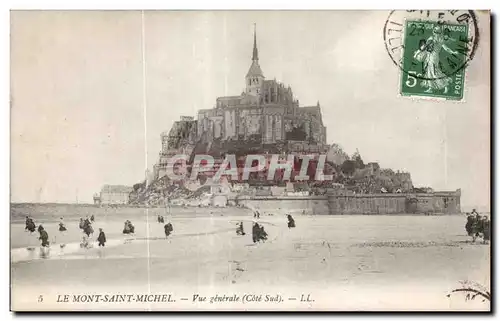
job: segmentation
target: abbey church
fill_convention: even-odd
[[[251,65],[244,79],[245,83],[245,90],[238,96],[217,97],[214,108],[198,110],[197,119],[185,116],[175,122],[170,131],[161,134],[162,148],[159,161],[155,167],[155,177],[161,177],[165,172],[167,158],[177,154],[208,154],[218,158],[227,153],[243,155],[249,153],[283,153],[315,155],[325,153],[328,149],[326,142],[327,132],[322,120],[321,108],[319,102],[314,106],[300,107],[299,102],[294,96],[291,88],[275,80],[267,80],[260,66],[256,31],[254,31],[254,41]]]

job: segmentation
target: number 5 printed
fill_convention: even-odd
[[[417,74],[417,72],[415,71],[409,71],[407,74],[407,79],[405,83],[407,87],[412,88],[416,86],[417,82],[417,78],[416,78],[412,75],[417,75],[418,78],[419,76],[420,78],[421,74]]]

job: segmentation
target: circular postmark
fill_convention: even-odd
[[[408,74],[417,79],[428,81],[441,82],[463,70],[473,58],[479,42],[479,33],[476,15],[470,10],[444,10],[440,11],[420,10],[405,10],[401,11],[391,11],[384,25],[383,34],[384,42],[389,56],[396,66],[400,68],[403,73]]]

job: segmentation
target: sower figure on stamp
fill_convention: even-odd
[[[421,82],[422,87],[427,87],[426,93],[431,93],[435,90],[444,90],[445,95],[448,91],[448,87],[452,81],[451,77],[447,76],[441,69],[440,65],[440,54],[442,49],[453,55],[457,55],[459,53],[449,48],[445,43],[446,40],[455,40],[443,35],[443,26],[436,26],[433,30],[433,35],[426,40],[421,40],[419,44],[419,49],[416,50],[413,57],[418,61],[423,63],[423,75],[426,79]]]

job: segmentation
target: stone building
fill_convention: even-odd
[[[101,198],[100,193],[95,193],[93,196],[93,200],[95,205],[101,205]]]
[[[129,194],[133,191],[132,187],[120,185],[104,185],[101,190],[100,195],[100,204],[105,205],[112,205],[129,204]]]
[[[299,102],[294,96],[291,88],[275,80],[266,79],[259,63],[256,32],[254,32],[254,42],[251,65],[245,77],[245,89],[240,95],[220,97],[216,98],[215,108],[199,110],[196,121],[193,117],[184,117],[174,123],[170,131],[161,134],[162,146],[158,162],[155,168],[155,178],[161,177],[165,174],[168,157],[177,154],[207,154],[219,157],[225,153],[244,154],[255,152],[265,153],[316,154],[326,153],[328,146],[326,142],[327,132],[322,120],[321,108],[319,102],[314,106],[299,107]]]

